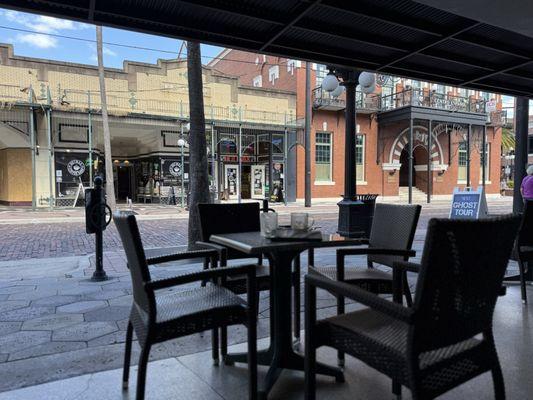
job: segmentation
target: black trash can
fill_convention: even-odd
[[[357,195],[353,198],[348,200],[345,199],[338,203],[339,207],[339,212],[338,233],[343,236],[352,238],[359,237],[369,238],[370,236],[371,228],[377,194],[360,194],[362,195]]]
[[[365,233],[365,237],[369,238],[370,236],[371,229],[374,212],[376,200],[379,194],[361,194],[356,196],[356,200],[362,201],[363,205],[361,208],[361,214],[359,215],[361,224],[361,228],[363,228]]]

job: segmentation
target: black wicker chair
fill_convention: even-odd
[[[405,270],[419,272],[414,305],[410,308],[387,300],[347,283],[334,281],[318,275],[307,275],[305,280],[306,308],[305,328],[306,332],[306,400],[315,400],[315,383],[316,349],[321,346],[330,346],[354,356],[393,379],[393,392],[400,397],[402,384],[411,390],[413,399],[431,399],[485,372],[491,371],[497,400],[505,398],[504,382],[495,347],[492,328],[493,313],[520,220],[518,216],[510,215],[477,221],[430,219],[421,265],[404,262],[394,263],[394,300],[401,302],[402,296],[401,276]],[[316,288],[321,288],[364,304],[369,308],[316,322]]]
[[[367,241],[362,240],[362,244],[369,244],[364,248],[343,248],[337,250],[337,266],[313,266],[314,258],[310,256],[309,273],[321,275],[334,280],[343,281],[357,286],[376,294],[392,294],[392,273],[374,268],[374,263],[392,268],[394,262],[403,260],[407,261],[410,256],[414,256],[415,252],[411,249],[421,210],[421,205],[398,205],[378,203],[375,207],[370,237]],[[367,255],[367,267],[345,267],[345,257],[356,255]],[[407,280],[407,276],[404,272],[403,279],[405,287],[405,294],[408,306],[412,306],[412,299]],[[339,315],[344,314],[345,302],[343,297],[339,295],[337,299],[337,310]],[[339,351],[339,365],[343,366],[344,360],[343,353]]]
[[[243,323],[248,329],[249,399],[257,399],[256,305],[256,297],[255,264],[230,268],[211,269],[159,280],[152,280],[148,265],[193,258],[210,259],[213,264],[217,264],[218,250],[202,250],[183,253],[171,253],[146,259],[135,216],[126,212],[116,212],[113,217],[123,243],[132,280],[133,294],[133,303],[127,328],[123,380],[123,388],[127,389],[128,384],[133,330],[135,330],[141,349],[141,353],[139,361],[136,400],[144,399],[147,366],[150,349],[153,344],[208,330],[213,331],[213,357],[216,363],[218,359],[218,340],[217,335],[219,327]],[[247,302],[224,287],[226,277],[247,275]],[[187,283],[213,281],[205,286],[191,287],[178,291],[157,292],[159,290],[186,284]]]
[[[528,264],[533,261],[533,201],[526,201],[522,217],[522,221],[519,229],[517,238],[510,259],[518,262],[522,302],[527,305],[527,298],[525,274],[530,265]]]
[[[242,252],[213,243],[209,241],[210,236],[216,234],[260,231],[260,203],[252,203],[230,204],[198,204],[201,226],[202,241],[197,243],[200,247],[217,249],[220,253],[220,266],[226,266],[229,260],[249,258],[250,256]],[[262,265],[262,257],[258,257],[257,279],[258,297],[260,291],[270,290],[270,267]],[[298,257],[294,263],[294,271],[293,275],[295,310],[300,310],[300,260]],[[226,286],[236,294],[246,293],[246,276],[235,276],[227,280]],[[221,352],[223,360],[226,364],[227,346],[227,328],[221,327]],[[300,313],[295,311],[294,334],[297,339],[300,335]]]

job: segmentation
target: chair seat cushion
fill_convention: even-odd
[[[328,345],[344,351],[352,355],[393,378],[397,379],[403,384],[408,384],[407,367],[407,349],[409,325],[403,322],[371,309],[357,311],[332,317],[319,322],[319,340],[322,345]],[[481,348],[482,341],[474,338],[452,345],[420,354],[419,366],[424,377],[423,381],[429,391],[438,390],[437,386],[454,377],[447,376],[454,366],[453,357],[461,353],[477,348]],[[476,372],[482,363],[475,356],[469,360],[473,363],[467,367]]]
[[[241,298],[225,288],[213,285],[206,285],[208,286],[192,288],[184,291],[169,292],[156,295],[157,317],[156,323],[160,323],[201,314],[210,313],[219,313],[232,310],[242,311],[246,311],[246,302]]]

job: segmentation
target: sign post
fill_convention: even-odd
[[[470,188],[465,188],[465,190],[454,189],[452,200],[452,204],[450,212],[450,219],[478,219],[486,217],[488,213],[485,193],[483,187],[478,187],[475,191]]]

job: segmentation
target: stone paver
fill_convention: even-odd
[[[4,336],[11,333],[19,331],[21,327],[22,323],[23,322],[0,322],[0,337]]]
[[[89,311],[107,306],[107,302],[100,300],[96,301],[82,301],[69,304],[57,307],[57,312],[72,313],[84,313]]]
[[[42,344],[30,347],[19,351],[15,351],[9,354],[9,361],[13,361],[43,356],[45,355],[69,352],[86,348],[87,346],[86,342],[59,342],[46,342]]]
[[[39,306],[59,306],[67,304],[73,303],[80,300],[82,296],[72,295],[56,295],[54,296],[46,297],[35,300],[32,303],[32,305]]]
[[[8,350],[10,352],[14,352],[39,344],[49,342],[51,333],[42,331],[31,332],[27,331],[19,331],[11,334],[0,337],[0,348]]]
[[[22,326],[22,330],[36,330],[41,331],[50,330],[55,330],[76,324],[84,321],[84,318],[82,314],[53,314],[30,320],[25,321]]]
[[[87,341],[113,332],[118,330],[117,325],[113,322],[86,322],[55,330],[52,335],[52,339],[55,341]]]
[[[2,301],[0,304],[0,313],[15,310],[21,308],[26,307],[30,304],[30,300],[8,300],[6,301]]]
[[[55,310],[53,307],[27,307],[14,310],[2,313],[0,313],[0,321],[25,321],[31,319],[37,318],[44,315],[53,314]]]
[[[129,317],[131,307],[125,306],[110,306],[102,309],[98,309],[84,313],[85,321],[91,322],[94,321],[117,321]]]

